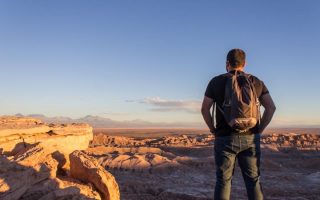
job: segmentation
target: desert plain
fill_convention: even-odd
[[[112,128],[93,128],[88,124],[82,123],[56,124],[45,122],[35,118],[16,116],[5,116],[0,118],[0,200],[7,200],[100,200],[212,200],[214,195],[215,175],[214,143],[215,137],[205,129],[157,128],[132,129]],[[319,129],[270,129],[263,133],[261,139],[261,182],[265,199],[278,200],[315,200],[320,199],[320,138]],[[247,200],[246,190],[238,164],[236,164],[232,185],[231,200]]]
[[[207,130],[197,129],[94,129],[94,138],[87,150],[88,154],[98,159],[99,163],[114,175],[120,187],[121,199],[126,200],[165,200],[169,199],[176,200],[213,200],[215,181],[215,164],[213,151],[214,137]],[[261,139],[261,181],[264,194],[266,199],[279,200],[312,200],[320,199],[320,141],[319,129],[306,129],[292,128],[290,129],[270,129],[263,133]],[[232,185],[231,199],[240,200],[247,199],[245,186],[238,163],[236,165]]]

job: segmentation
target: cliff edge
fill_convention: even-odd
[[[101,167],[94,158],[84,154],[81,150],[86,150],[90,142],[93,138],[92,128],[87,124],[46,124],[37,119],[24,117],[6,116],[0,118],[0,199],[5,200],[25,200],[38,199],[42,200],[67,199],[87,199],[120,200],[119,188],[114,176]]]

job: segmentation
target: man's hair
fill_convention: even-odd
[[[244,51],[240,49],[233,49],[229,51],[227,55],[227,60],[232,68],[235,68],[244,66],[246,58],[246,55]]]

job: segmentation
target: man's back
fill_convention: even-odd
[[[236,72],[234,71],[230,71],[230,72],[219,75],[211,79],[209,83],[205,92],[205,96],[206,96],[214,100],[215,103],[222,108],[223,106],[224,99],[225,95],[225,92],[226,82],[228,78],[228,73],[234,74]],[[220,110],[216,109],[216,114],[215,118],[216,122],[216,126],[214,131],[216,136],[225,136],[233,134],[253,134],[258,132],[258,124],[252,129],[244,133],[240,133],[232,129],[226,122]],[[262,81],[258,78],[255,76],[251,75],[250,77],[250,81],[252,82],[258,98],[261,102],[260,96],[261,97],[264,95],[269,93],[269,92],[263,81]],[[241,73],[245,73],[243,72],[238,72]]]
[[[263,198],[262,187],[260,181],[260,159],[261,155],[260,144],[260,135],[270,122],[275,111],[275,106],[267,88],[261,80],[254,76],[249,77],[254,87],[257,96],[261,104],[265,109],[259,124],[245,132],[237,130],[230,126],[225,119],[222,109],[216,109],[215,115],[213,117],[210,109],[216,104],[220,108],[224,106],[225,96],[225,91],[228,74],[221,74],[221,75],[214,77],[209,83],[206,90],[201,110],[203,117],[211,132],[215,134],[214,149],[216,171],[215,200],[229,200],[231,192],[231,183],[236,161],[237,160],[242,172],[247,191],[248,199],[257,200],[262,200]],[[243,50],[239,49],[232,49],[227,56],[226,68],[229,73],[244,73],[245,59],[245,54]],[[215,117],[216,127],[213,123]]]

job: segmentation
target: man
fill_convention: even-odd
[[[226,63],[226,69],[228,73],[214,77],[209,83],[206,90],[201,111],[204,119],[211,132],[215,135],[214,150],[216,166],[216,182],[214,196],[214,200],[226,200],[230,199],[231,187],[231,181],[233,176],[235,164],[237,159],[242,172],[249,200],[263,200],[263,195],[260,180],[260,158],[261,154],[260,147],[260,136],[271,120],[276,108],[267,88],[261,80],[254,76],[247,76],[251,82],[258,101],[265,109],[261,119],[254,127],[244,131],[240,131],[231,127],[227,122],[223,110],[225,95],[225,90],[227,79],[233,74],[245,74],[244,69],[246,62],[245,58],[246,56],[244,51],[240,49],[233,49],[228,52]],[[215,109],[215,116],[210,111],[211,107],[215,107],[220,109]],[[215,126],[213,121],[215,118]]]

